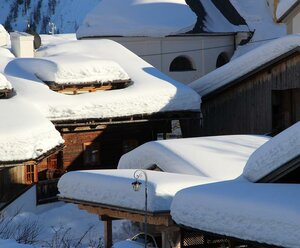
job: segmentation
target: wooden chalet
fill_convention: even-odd
[[[27,106],[23,102],[18,102],[18,97],[14,93],[14,89],[11,87],[7,87],[0,90],[0,102],[5,99],[6,102],[2,105],[1,111],[4,125],[2,126],[1,133],[6,133],[10,125],[14,127],[8,131],[13,135],[14,131],[19,133],[21,137],[19,141],[18,138],[6,141],[6,137],[4,134],[4,143],[1,143],[1,149],[4,155],[4,158],[0,156],[0,210],[2,210],[33,186],[37,186],[37,203],[47,202],[54,195],[57,200],[56,193],[52,193],[48,192],[54,190],[57,192],[56,186],[57,180],[54,185],[55,189],[49,184],[40,183],[41,180],[52,179],[53,175],[48,174],[51,169],[51,164],[47,164],[47,160],[63,149],[63,144],[57,144],[49,148],[49,150],[45,151],[41,148],[36,148],[37,142],[40,147],[44,142],[48,144],[48,140],[34,140],[34,135],[40,135],[39,138],[46,137],[45,130],[41,132],[39,128],[33,129],[30,128],[39,126],[40,119],[35,119],[38,114],[29,111],[35,111]],[[15,116],[15,113],[10,112],[9,109],[15,109],[13,108],[27,112],[26,116]],[[47,138],[56,136],[57,140],[59,135],[53,126],[51,136],[48,134]],[[31,120],[22,132],[20,132],[24,126],[25,118],[27,118]],[[17,154],[18,158],[16,160],[14,151],[20,149],[25,153]],[[21,147],[23,145],[27,145],[33,149],[29,151]],[[10,104],[10,97],[14,97],[15,103]],[[26,134],[26,132],[30,132],[28,136],[25,135],[26,139],[22,138],[22,135]],[[37,158],[34,154],[36,151],[40,154]],[[24,105],[20,107],[20,103]],[[28,156],[28,152],[32,156]]]
[[[37,204],[52,201],[56,199],[56,197],[53,197],[57,191],[56,186],[57,182],[54,178],[53,175],[49,174],[52,169],[45,163],[49,157],[53,156],[61,150],[63,149],[63,145],[54,148],[35,159],[28,160],[22,161],[0,161],[0,210],[3,209],[11,203],[30,188],[36,185],[37,187]],[[51,181],[47,181],[47,185],[43,180],[47,180],[48,179],[54,179]],[[46,174],[42,176],[41,174]]]
[[[202,96],[202,101],[201,108],[203,117],[200,131],[201,135],[241,134],[269,134],[274,135],[290,126],[300,120],[300,81],[299,77],[300,67],[300,58],[299,47],[296,47],[288,51],[255,68],[250,71],[207,93],[202,94],[201,90],[197,92]],[[236,68],[244,65],[235,63]],[[226,76],[231,72],[229,70]]]
[[[125,117],[120,117],[105,119],[88,119],[73,121],[53,121],[54,125],[61,134],[65,142],[66,147],[63,151],[48,159],[48,163],[54,168],[61,169],[65,171],[81,169],[108,169],[117,168],[118,162],[121,156],[140,145],[153,140],[157,140],[158,136],[166,137],[167,133],[172,133],[171,122],[178,119],[183,125],[183,134],[186,137],[195,135],[198,127],[195,122],[200,119],[199,112],[187,111],[177,112],[172,112],[136,115]],[[196,124],[191,129],[187,128],[194,123]]]

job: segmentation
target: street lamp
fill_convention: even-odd
[[[145,192],[144,190],[145,198],[145,207],[144,224],[144,232],[145,236],[144,241],[145,248],[147,247],[147,206],[148,188],[148,179],[147,174],[145,170],[143,170],[139,169],[135,171],[134,174],[135,181],[133,182],[132,183],[133,190],[137,192],[138,191],[140,190],[141,186],[142,183],[139,180],[143,175],[145,179],[145,187],[144,185]]]

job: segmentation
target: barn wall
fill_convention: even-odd
[[[267,134],[272,132],[272,90],[282,90],[300,88],[300,54],[294,54],[270,67],[265,69],[227,89],[218,94],[203,98],[201,107],[203,115],[203,127],[201,130],[201,135],[241,134]]]
[[[61,155],[62,159],[62,166],[59,161],[57,167],[62,167],[67,170],[87,169],[96,168],[104,169],[111,168],[116,168],[120,157],[129,150],[151,140],[155,140],[158,132],[170,132],[170,123],[165,121],[161,122],[155,122],[135,123],[114,125],[110,125],[101,130],[77,131],[61,132],[66,146]],[[89,145],[94,152],[95,150],[95,155],[99,161],[93,164],[88,164],[85,157],[87,148]]]
[[[8,201],[13,197],[15,196],[25,188],[27,187],[27,186],[24,179],[24,166],[14,166],[16,167],[12,167],[4,168],[0,169],[0,206],[2,201],[2,203],[4,203]]]

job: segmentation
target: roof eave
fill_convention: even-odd
[[[44,159],[48,157],[57,152],[61,151],[65,146],[64,144],[60,145],[59,145],[50,150],[49,150],[43,154],[36,158],[32,159],[17,160],[5,161],[0,161],[0,168],[4,168],[20,166],[24,165],[24,164],[33,162],[34,163],[38,163]]]
[[[218,94],[231,87],[237,84],[253,75],[258,72],[282,60],[282,59],[287,57],[295,53],[300,52],[300,48],[299,46],[295,48],[275,58],[251,71],[240,77],[228,83],[221,87],[214,90],[214,91],[207,93],[209,94],[202,95],[202,99],[203,101],[206,100],[206,99]]]

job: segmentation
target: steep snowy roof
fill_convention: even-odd
[[[277,7],[276,12],[276,16],[277,20],[279,20],[283,18],[292,8],[298,4],[299,4],[299,1],[297,0],[280,0]]]
[[[144,191],[135,192],[132,188],[131,183],[135,181],[134,177],[133,177],[135,170],[96,170],[92,171],[82,171],[70,172],[62,176],[58,184],[59,196],[65,198],[115,206],[132,209],[144,210]],[[211,179],[196,176],[192,176],[152,171],[147,171],[148,181],[148,209],[150,212],[163,211],[169,211],[171,203],[176,192],[184,188],[205,183],[215,182]],[[144,179],[143,177],[139,180],[144,184]]]
[[[243,174],[249,181],[255,182],[277,169],[281,166],[300,155],[300,121],[289,128],[280,133],[260,147],[251,155],[248,161],[244,170]]]
[[[41,112],[45,116],[51,120],[67,120],[120,117],[125,116],[131,116],[137,114],[148,114],[160,112],[177,111],[199,111],[200,99],[197,93],[188,87],[168,77],[119,44],[109,40],[86,40],[82,41],[72,41],[43,47],[37,54],[40,57],[55,57],[60,58],[62,62],[66,57],[80,58],[80,54],[84,54],[85,58],[114,61],[120,65],[127,73],[134,83],[130,86],[124,89],[108,91],[101,91],[78,95],[69,96],[52,91],[34,75],[33,70],[46,70],[43,66],[33,69],[35,66],[35,59],[29,59],[23,58],[12,60],[7,66],[5,71],[9,79],[14,82],[14,87],[18,93],[20,95],[35,105]]]
[[[187,32],[197,33],[204,32],[234,32],[237,30],[248,30],[244,27],[237,25],[246,25],[245,21],[228,1],[224,4],[219,4],[214,1],[208,0],[187,1],[183,0],[103,0],[87,16],[77,32],[77,38],[103,36],[144,36],[161,37],[170,35],[183,34]]]
[[[246,75],[273,61],[277,58],[291,51],[296,48],[300,46],[300,35],[289,35],[269,42],[233,60],[221,67],[209,73],[197,80],[189,84],[189,86],[198,92],[202,96],[207,95],[223,87],[224,87]]]
[[[197,229],[214,233],[267,244],[294,248],[299,247],[300,231],[300,217],[299,213],[300,205],[300,200],[297,196],[300,189],[300,185],[294,184],[256,184],[244,181],[235,181],[229,181],[197,186],[185,189],[176,194],[171,206],[171,215],[175,222],[179,224]]]
[[[119,162],[118,169],[137,169],[139,168],[146,169],[154,165],[156,165],[164,171],[167,172],[196,175],[226,180],[237,178],[241,175],[249,157],[256,149],[270,139],[264,136],[244,135],[230,135],[226,136],[218,136],[181,139],[158,141],[148,142],[122,156]]]

